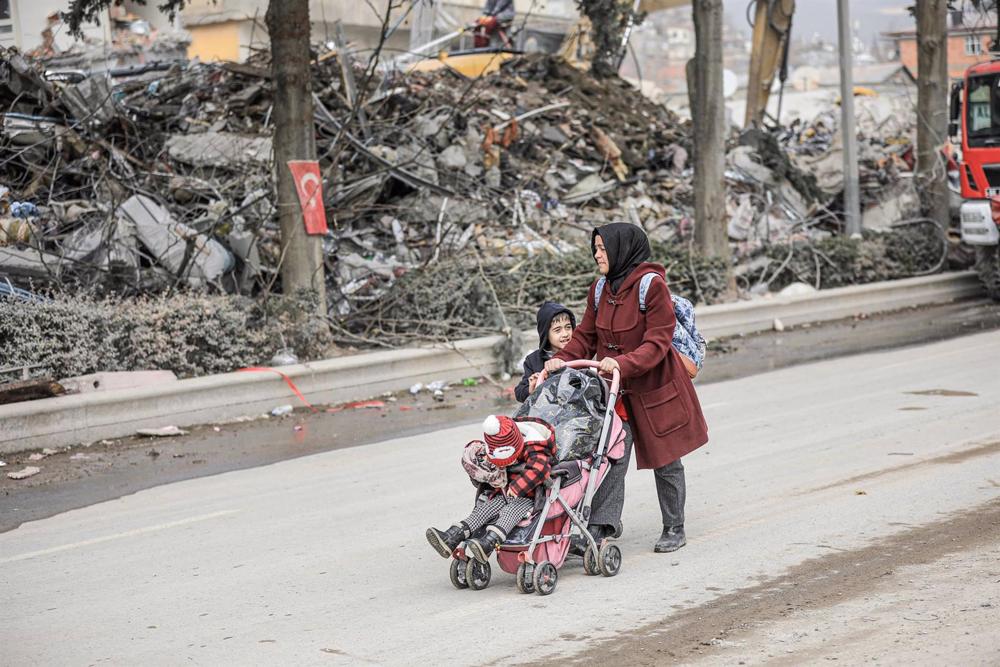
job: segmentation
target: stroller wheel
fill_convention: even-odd
[[[584,553],[583,560],[583,564],[585,575],[593,576],[601,573],[598,551],[588,544]]]
[[[489,585],[491,577],[491,567],[489,563],[482,563],[473,558],[469,558],[465,567],[465,580],[469,588],[473,590],[480,590],[484,589]]]
[[[621,569],[622,559],[621,550],[617,545],[606,542],[600,549],[598,555],[598,559],[600,563],[600,571],[604,576],[609,577],[617,575]]]
[[[517,588],[521,593],[528,594],[535,592],[533,579],[534,565],[526,563],[521,563],[518,567],[516,575],[516,582]]]
[[[543,561],[536,565],[533,577],[534,588],[539,595],[550,595],[555,589],[558,578],[558,572],[554,564],[548,561]]]
[[[465,589],[469,587],[466,578],[466,564],[458,559],[452,559],[450,566],[450,579],[452,584],[458,589]]]

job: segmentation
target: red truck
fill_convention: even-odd
[[[949,133],[958,149],[956,157],[959,167],[962,201],[960,210],[961,240],[975,248],[977,270],[991,298],[1000,301],[1000,198],[1000,55],[991,60],[968,68],[962,81],[954,83],[951,91]],[[960,145],[954,138],[961,133]]]

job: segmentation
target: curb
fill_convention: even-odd
[[[265,412],[280,404],[298,404],[285,382],[278,374],[237,372],[184,380],[143,388],[79,394],[0,406],[0,455],[48,446],[54,448],[131,435],[139,428],[216,423]],[[699,328],[708,339],[772,330],[776,318],[788,326],[942,303],[979,295],[983,292],[974,272],[961,272],[827,290],[813,294],[703,307],[698,312]],[[311,403],[326,404],[358,400],[432,380],[457,381],[471,375],[493,374],[497,369],[492,349],[503,337],[493,336],[455,342],[451,345],[374,352],[284,367],[279,370],[290,378]],[[534,332],[524,335],[526,349],[536,344]]]

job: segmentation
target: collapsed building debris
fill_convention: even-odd
[[[589,233],[596,224],[625,219],[645,228],[680,292],[706,303],[723,293],[722,268],[693,253],[691,144],[689,124],[616,78],[597,80],[552,56],[515,57],[490,76],[470,81],[447,69],[429,73],[355,71],[363,128],[348,98],[337,57],[327,54],[313,62],[315,124],[328,220],[335,221],[325,243],[334,330],[344,343],[393,345],[525,326],[539,299],[579,300],[590,276]],[[271,81],[266,63],[166,63],[86,77],[61,77],[9,50],[0,64],[2,135],[0,178],[13,205],[0,209],[0,273],[17,282],[80,283],[124,293],[160,292],[184,285],[243,295],[267,294],[279,288],[280,250],[271,158]],[[740,288],[753,295],[799,281],[817,285],[878,274],[846,270],[836,275],[823,244],[839,235],[839,143],[835,113],[775,134],[759,133],[732,140],[727,162],[729,230]],[[880,125],[866,129],[862,172],[869,241],[877,234],[901,235],[892,224],[912,216],[910,129]],[[938,268],[941,259],[919,250],[895,265],[904,276]],[[939,248],[943,231],[925,223],[905,230]],[[814,270],[797,262],[802,253]]]

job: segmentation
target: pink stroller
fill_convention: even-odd
[[[556,587],[559,570],[567,558],[571,535],[578,534],[588,543],[583,560],[584,572],[589,575],[615,576],[620,570],[623,557],[618,546],[606,538],[599,545],[586,528],[590,516],[592,499],[608,471],[611,462],[620,459],[625,453],[627,433],[615,409],[620,381],[618,371],[614,372],[610,385],[596,374],[597,362],[580,360],[567,363],[569,369],[589,369],[585,372],[597,380],[601,396],[589,396],[590,405],[585,406],[601,425],[595,446],[583,456],[555,464],[531,515],[518,524],[498,550],[497,560],[502,570],[515,575],[518,590],[523,593],[551,594]],[[450,578],[455,588],[479,590],[488,587],[491,577],[491,566],[466,555],[464,542],[454,552],[450,567]],[[556,430],[557,446],[562,453],[559,423],[551,423]],[[539,393],[537,389],[522,409],[530,409],[530,403]],[[542,385],[560,381],[558,373]],[[603,421],[598,417],[603,407]],[[577,395],[575,400],[586,400]]]

